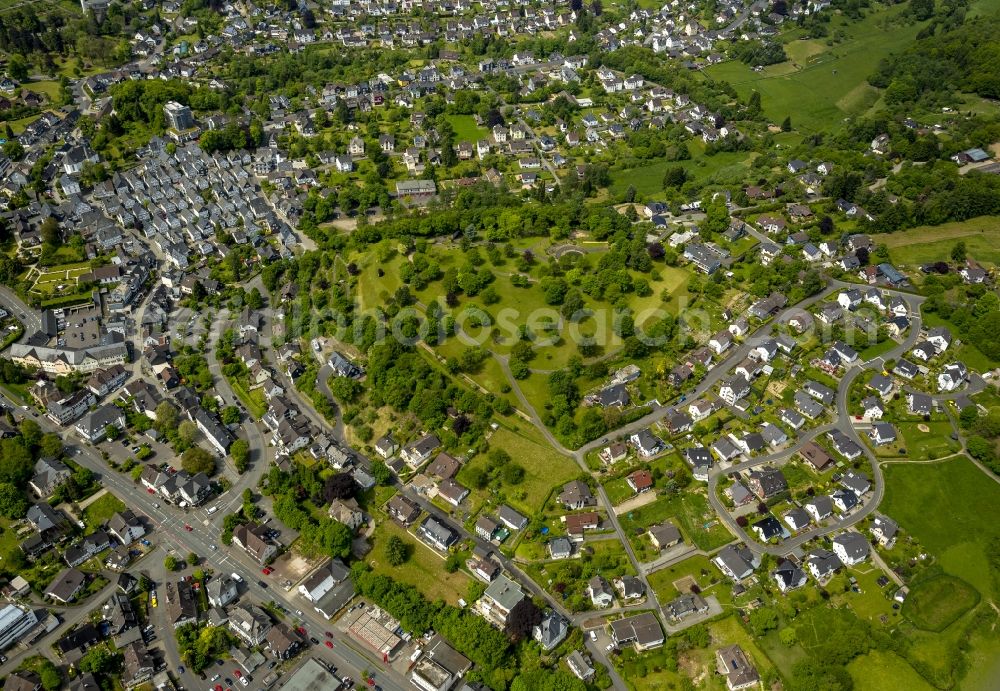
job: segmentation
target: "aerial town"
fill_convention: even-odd
[[[265,4],[249,0],[0,0],[0,685],[7,691],[308,691],[342,689],[449,691],[997,690],[1000,686],[1000,71],[998,0],[688,0],[298,0]]]

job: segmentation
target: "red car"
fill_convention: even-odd
[[[265,575],[269,575],[271,574],[273,570],[269,567],[264,567],[261,572]]]
[[[242,673],[237,669],[238,670],[234,670],[234,675],[238,678],[242,677]]]
[[[184,530],[190,532],[193,530],[192,526],[188,524],[185,524],[184,526]]]
[[[154,489],[152,488],[147,488],[147,493],[150,494],[154,494],[156,493]]]
[[[296,630],[299,634],[304,636],[308,634],[305,628],[301,626],[298,627],[296,627]]]
[[[333,649],[334,646],[332,642],[328,640],[324,642],[325,646],[331,649]]]
[[[223,691],[223,689],[222,685],[218,684],[214,686],[214,691]]]

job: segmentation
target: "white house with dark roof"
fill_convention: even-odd
[[[870,550],[868,541],[861,535],[855,532],[845,532],[836,536],[833,540],[833,551],[844,565],[852,566],[861,563],[867,560]]]

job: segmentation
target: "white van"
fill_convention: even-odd
[[[231,578],[235,581],[239,583],[243,583],[243,578],[238,574],[234,572],[231,574]]]

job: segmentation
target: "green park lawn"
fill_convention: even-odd
[[[450,574],[445,571],[443,558],[391,520],[384,520],[376,529],[374,536],[374,548],[367,558],[376,572],[384,573],[397,581],[414,586],[430,601],[441,599],[453,605],[466,596],[469,576],[460,570]],[[411,554],[407,562],[400,566],[394,567],[389,565],[382,556],[381,549],[390,535],[396,535],[410,546]]]
[[[707,68],[704,73],[717,81],[727,81],[734,86],[742,99],[747,98],[752,90],[760,92],[763,111],[775,123],[791,115],[793,127],[806,131],[827,130],[831,123],[839,123],[847,116],[863,113],[873,106],[879,98],[878,91],[867,83],[867,78],[873,71],[881,58],[901,49],[913,40],[924,23],[909,23],[898,19],[904,8],[895,7],[885,10],[870,11],[863,21],[857,22],[836,15],[830,23],[830,35],[842,29],[850,39],[829,48],[824,41],[810,40],[790,42],[786,50],[795,60],[767,67],[760,73],[753,72],[750,66],[732,60]],[[887,27],[883,21],[887,19],[891,20]]]
[[[931,421],[929,422],[901,422],[896,425],[899,433],[904,441],[908,458],[917,461],[938,459],[958,451],[960,447],[959,443],[951,439],[952,429],[950,423],[946,421]],[[923,432],[919,427],[926,427],[929,431]]]
[[[912,586],[903,607],[903,614],[919,628],[929,631],[941,632],[978,603],[981,596],[972,586],[961,579],[947,574],[943,574],[920,582]]]

